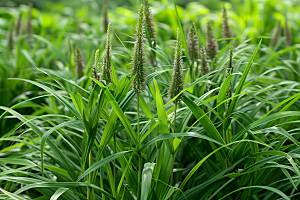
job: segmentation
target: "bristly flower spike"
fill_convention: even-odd
[[[281,23],[279,20],[278,22],[274,32],[271,41],[270,39],[270,44],[269,44],[271,48],[274,48],[278,42],[281,36],[282,29],[281,27]]]
[[[31,3],[29,3],[29,7],[27,19],[26,26],[26,34],[30,34],[29,35],[33,33],[32,26],[32,22],[31,24],[32,18],[32,10],[33,4]]]
[[[188,42],[187,40],[188,46],[188,54],[190,61],[191,65],[190,70],[191,82],[193,82],[193,75],[194,73],[193,68],[195,61],[199,58],[198,47],[198,41],[196,29],[195,25],[192,21],[192,23],[189,30],[188,35]]]
[[[144,5],[144,14],[145,24],[148,31],[151,42],[152,45],[153,45],[153,41],[155,40],[155,35],[156,35],[153,22],[153,16],[151,12],[150,7],[148,0],[145,0]],[[154,46],[152,46],[150,46],[152,47]]]
[[[15,25],[15,32],[16,36],[20,36],[22,33],[22,11],[20,11],[18,18]]]
[[[285,24],[284,33],[285,39],[285,43],[287,46],[291,46],[292,44],[292,35],[291,30],[288,26],[287,19],[285,19]]]
[[[231,46],[229,50],[229,60],[227,66],[226,74],[226,78],[230,75],[232,74],[233,70],[233,47]],[[229,87],[226,94],[226,98],[228,99],[228,98],[232,97],[232,83],[230,83]],[[228,101],[228,106],[230,105],[231,101],[232,100]]]
[[[14,43],[13,26],[13,22],[10,24],[12,24],[9,28],[7,38],[7,48],[10,53],[13,49]]]
[[[200,62],[200,67],[201,65],[200,71],[201,69],[201,75],[203,76],[207,74],[208,72],[209,74],[209,65],[207,59],[206,51],[204,47],[203,46],[200,50],[201,57]]]
[[[103,0],[103,12],[102,10],[103,14],[103,27],[105,32],[107,31],[109,22],[108,15],[108,0]]]
[[[142,3],[139,9],[139,13],[138,22],[136,28],[137,33],[136,34],[136,39],[134,47],[132,63],[132,76],[135,76],[132,87],[135,92],[139,94],[140,93],[144,90],[144,84],[146,77],[146,71],[145,67],[146,63],[145,58],[145,49],[144,45],[145,41],[144,26],[144,11],[143,13],[144,7]]]
[[[111,82],[112,75],[111,62],[111,25],[109,22],[107,29],[107,37],[106,42],[105,51],[103,55],[103,60],[101,72],[101,79],[106,81],[107,84]]]
[[[233,38],[233,35],[232,30],[229,24],[228,20],[227,11],[225,7],[225,2],[223,5],[223,14],[222,23],[223,21],[222,26],[223,38]],[[224,40],[223,43],[225,43],[225,42],[229,44],[232,40],[233,39],[228,39],[230,40]]]
[[[99,81],[100,79],[98,74],[99,68],[100,54],[100,50],[98,49],[95,54],[95,61],[93,71],[93,78]],[[96,83],[92,80],[92,87],[95,87]]]
[[[190,59],[192,64],[199,58],[198,47],[198,41],[196,29],[194,22],[192,22],[192,23],[189,30],[188,35],[188,51],[189,59]]]
[[[207,25],[206,40],[207,54],[210,59],[214,62],[215,57],[216,58],[218,51],[218,45],[216,41],[216,38],[215,38],[211,24],[211,23],[208,22]]]
[[[85,67],[84,60],[83,62],[83,58],[80,48],[77,46],[76,45],[75,52],[75,66],[77,73],[78,79],[80,79],[83,75],[83,71]]]
[[[156,65],[156,58],[155,54],[156,44],[155,35],[156,35],[154,26],[153,21],[153,16],[151,12],[150,7],[148,0],[145,0],[144,3],[144,16],[145,24],[147,29],[149,42],[149,46],[153,49],[150,51],[152,51],[149,57],[151,63],[154,68]]]
[[[233,47],[231,46],[229,50],[229,60],[227,65],[226,78],[233,72]]]
[[[174,60],[172,77],[169,89],[169,97],[172,99],[180,93],[183,89],[183,84],[182,65],[183,65],[182,58],[182,51],[181,36],[179,28],[177,30],[177,42],[175,50],[175,55]],[[176,104],[176,105],[183,99],[183,95],[182,93],[174,100],[174,104]]]

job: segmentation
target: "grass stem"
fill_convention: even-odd
[[[172,157],[171,172],[170,185],[174,184],[173,183],[173,175],[174,161],[174,153],[172,153]],[[173,129],[173,133],[175,133],[176,121],[176,116],[177,104],[178,104],[176,101],[175,105],[174,114]],[[169,199],[171,200],[171,198]]]
[[[116,190],[116,159],[114,159],[114,170],[113,168],[114,174],[114,190]],[[114,153],[118,153],[116,151],[116,133],[114,136]],[[116,192],[115,193],[116,195]]]
[[[190,71],[191,83],[193,83],[193,68],[194,62],[195,61],[191,60]]]
[[[91,167],[92,163],[92,153],[90,150],[89,157],[89,167]],[[91,190],[88,186],[87,191],[87,199],[90,200],[91,192]],[[92,173],[90,173],[89,176],[89,183],[93,182],[92,181]]]
[[[177,104],[178,104],[176,101],[175,105],[174,114],[173,129],[174,134],[175,132],[176,118]]]
[[[172,160],[171,173],[170,185],[172,185],[173,181],[173,175],[174,161],[174,154],[172,154]]]
[[[141,177],[142,169],[141,171],[142,165],[141,151],[139,154],[139,165],[138,180],[138,187],[137,196],[137,200],[140,200],[140,196],[141,182]],[[138,138],[139,143],[140,141],[140,135],[139,120],[139,93],[137,93],[137,126]]]

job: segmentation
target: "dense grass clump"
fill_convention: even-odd
[[[100,199],[129,200],[199,200],[226,199],[230,200],[275,199],[298,199],[300,146],[299,139],[300,105],[299,44],[299,6],[297,2],[279,1],[235,1],[224,3],[216,1],[214,11],[197,2],[188,3],[182,8],[174,1],[145,1],[139,6],[136,1],[127,2],[132,6],[116,7],[116,1],[105,0],[88,4],[84,1],[81,8],[74,9],[65,7],[61,4],[51,4],[51,9],[39,10],[32,4],[16,8],[0,7],[0,56],[0,199],[37,200],[49,199],[74,200],[96,200]]]

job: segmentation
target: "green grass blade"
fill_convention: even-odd
[[[149,192],[152,179],[153,170],[154,170],[155,163],[145,163],[144,166],[142,174],[142,178],[141,195],[141,200],[147,200],[147,199]]]
[[[249,74],[252,64],[257,53],[261,44],[262,40],[261,39],[257,47],[247,65],[246,69],[245,69],[243,74],[235,91],[235,95],[239,95],[241,93],[248,74]],[[226,114],[226,119],[225,119],[223,127],[225,132],[228,128],[230,124],[230,117],[231,115],[234,111],[236,109],[239,98],[238,97],[234,97],[236,98],[233,98],[228,110],[228,111]]]

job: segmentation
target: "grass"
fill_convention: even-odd
[[[0,8],[0,13],[3,17],[0,27],[0,97],[0,199],[56,199],[93,200],[104,199],[143,200],[226,199],[230,200],[247,199],[298,199],[300,145],[299,141],[300,93],[298,56],[300,52],[298,43],[299,21],[297,17],[300,8],[297,2],[281,1],[255,1],[249,0],[225,4],[234,38],[222,38],[222,3],[218,3],[219,11],[211,11],[199,3],[189,3],[184,9],[174,1],[149,1],[156,34],[153,41],[151,26],[144,26],[144,32],[133,29],[137,23],[139,2],[131,7],[109,7],[108,18],[112,26],[111,40],[106,42],[107,35],[104,25],[105,15],[88,15],[100,10],[87,6],[74,10],[60,8],[59,4],[53,5],[52,9],[64,12],[42,11],[26,6],[15,8]],[[214,59],[207,58],[208,65],[204,66],[200,59],[190,62],[187,37],[189,29],[193,21],[197,32],[197,50],[206,45],[206,23],[211,22],[218,46],[218,53]],[[182,67],[182,90],[175,90],[169,98],[169,86],[172,79],[173,64],[178,69]],[[22,11],[24,31],[19,35],[9,33],[18,18]],[[291,30],[292,44],[287,43],[283,30],[287,25]],[[273,39],[278,20],[281,24],[282,30],[280,37]],[[131,69],[134,65],[144,68],[146,76]],[[102,67],[105,63],[107,77],[103,79]],[[175,41],[178,28],[181,40]],[[143,45],[133,48],[138,42],[144,40]],[[8,41],[15,41],[11,44],[12,50],[7,48]],[[175,48],[180,41],[183,48]],[[133,89],[132,84],[141,84]],[[208,67],[209,71],[205,72],[204,67]],[[28,32],[32,26],[33,33]]]

